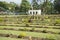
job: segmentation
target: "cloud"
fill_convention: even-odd
[[[12,2],[16,2],[14,3],[20,4],[22,0],[0,0],[1,1]],[[27,0],[31,3],[32,0]]]
[[[21,2],[21,0],[0,0],[1,1],[12,2],[16,2],[14,3],[20,4]]]

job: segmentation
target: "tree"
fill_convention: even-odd
[[[54,9],[58,12],[60,13],[60,0],[55,0],[54,3]]]
[[[37,0],[32,0],[32,6],[34,10],[40,9],[39,8],[39,6]]]
[[[6,11],[9,10],[13,12],[15,9],[15,3],[14,2],[8,3],[4,1],[5,2],[0,2],[0,9],[1,7],[4,8]]]
[[[20,12],[20,6],[16,5],[15,10],[15,12]]]
[[[26,13],[30,8],[30,3],[26,0],[22,0],[22,2],[20,6],[20,12],[25,12]]]
[[[7,9],[6,4],[8,4],[8,3],[4,1],[5,2],[0,1],[0,7],[5,8],[3,9]]]
[[[44,1],[41,5],[42,12],[46,14],[52,13],[53,5],[53,3],[52,2],[48,0],[44,0]]]
[[[11,2],[7,4],[7,7],[9,11],[14,12],[15,10],[16,4],[13,2]]]

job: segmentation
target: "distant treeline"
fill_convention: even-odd
[[[38,10],[41,9],[43,14],[55,14],[60,13],[60,0],[53,0],[55,1],[51,0],[32,0],[31,3],[26,0],[22,0],[21,4],[19,5],[13,2],[7,3],[9,2],[1,1],[0,2],[0,11],[6,11],[19,13],[21,12],[22,14],[22,12],[27,13],[29,9],[30,11],[33,7],[34,10]]]

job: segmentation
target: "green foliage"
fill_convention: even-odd
[[[53,3],[50,2],[52,1],[47,0],[42,3],[44,4],[41,4],[41,8],[43,13],[49,14],[50,13],[51,15],[53,8]]]
[[[0,7],[4,7],[2,8],[7,9],[7,4],[9,3],[3,2],[0,1]]]
[[[30,8],[30,3],[26,0],[22,0],[22,2],[20,6],[20,12],[25,12],[26,13]]]
[[[45,30],[41,31],[44,33],[47,33],[47,31]]]
[[[0,18],[0,22],[4,20],[3,18]]]
[[[28,23],[31,23],[33,21],[30,19],[29,18]]]
[[[19,39],[7,37],[0,37],[0,40],[25,40],[23,39]]]
[[[2,8],[6,10],[4,11],[10,10],[8,11],[14,12],[18,12],[20,16],[20,14],[23,15],[27,15],[27,12],[30,8],[31,10],[31,5],[33,6],[33,9],[38,10],[36,9],[41,9],[42,11],[43,12],[48,14],[52,12],[54,8],[53,3],[50,3],[52,2],[47,0],[42,3],[41,0],[33,0],[31,2],[31,4],[28,2],[28,0],[22,0],[22,2],[20,6],[13,2],[8,3],[4,1],[5,2],[0,2],[0,7],[2,7]],[[20,12],[25,12],[23,13],[19,13]],[[38,2],[40,1],[41,3]],[[59,5],[58,8],[59,10]],[[57,7],[56,6],[56,8],[57,8]],[[2,9],[0,9],[0,10],[1,10]]]
[[[60,24],[60,19],[57,19],[55,20],[56,24]]]
[[[56,19],[54,25],[59,24],[60,24],[60,19]]]
[[[39,7],[37,3],[34,3],[33,8],[34,10],[38,10],[38,6]]]
[[[24,28],[24,31],[28,31],[28,29],[26,28]]]
[[[21,34],[20,32],[19,38],[25,37],[27,34],[23,32]]]
[[[60,14],[60,0],[55,0],[54,2],[54,6],[55,10],[57,10]]]
[[[39,5],[37,1],[36,0],[32,0],[32,5],[34,10],[35,10],[39,9]]]
[[[4,8],[3,10],[7,11],[8,10],[13,12],[15,10],[16,4],[14,2],[8,3],[4,1],[1,2],[0,0],[0,8]],[[2,9],[0,9],[0,10],[1,10]]]
[[[54,37],[49,36],[49,38],[48,36],[49,40],[56,40],[56,38]]]
[[[29,27],[29,24],[26,24],[26,27]]]
[[[49,19],[46,20],[49,22],[51,22],[51,20]]]
[[[35,27],[34,27],[30,30],[33,31],[35,30]]]
[[[44,17],[47,19],[50,17],[46,16]]]

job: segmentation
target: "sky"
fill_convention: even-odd
[[[20,4],[21,2],[21,0],[0,0],[1,1],[12,2],[16,2],[14,3]],[[29,0],[30,2],[31,4],[31,0]]]
[[[21,0],[0,0],[1,1],[11,2],[15,2],[16,4],[20,4],[21,2]],[[30,4],[32,0],[29,0]]]

